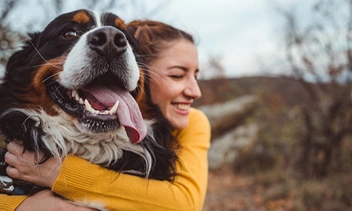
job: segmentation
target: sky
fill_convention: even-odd
[[[198,48],[200,60],[202,64],[209,56],[220,56],[222,64],[226,71],[226,75],[234,77],[260,74],[264,73],[258,67],[259,60],[265,60],[268,55],[273,53],[277,45],[274,32],[276,26],[272,23],[273,15],[270,13],[271,9],[268,1],[262,0],[261,1],[255,0],[202,0],[179,0],[174,2],[165,10],[170,10],[169,15],[161,17],[167,22],[177,26],[197,35],[199,40]]]
[[[137,18],[144,18],[146,17],[168,23],[191,33],[197,39],[200,64],[200,69],[205,66],[207,59],[212,56],[219,58],[220,62],[225,70],[226,76],[231,77],[238,77],[256,75],[275,74],[280,73],[279,63],[277,57],[279,56],[281,35],[279,30],[280,24],[279,17],[274,10],[272,2],[274,1],[286,4],[292,2],[298,3],[304,0],[155,0],[146,2],[142,0],[129,0],[136,2],[138,7],[138,1],[144,7],[137,9],[117,9],[116,14],[126,21],[130,21]],[[35,12],[35,8],[30,7],[35,0],[27,0],[28,5],[21,5],[21,16],[16,16],[17,19],[22,18],[18,23],[31,21],[35,24],[35,18],[28,18],[31,16],[38,18],[41,12]],[[80,1],[76,0],[70,6],[65,8],[64,12],[82,8]],[[204,71],[200,76],[204,78],[209,78],[213,73]],[[150,13],[157,7],[157,12]],[[50,2],[43,0],[44,3]]]
[[[280,22],[274,20],[278,17],[274,14],[274,10],[269,0],[174,0],[169,3],[154,17],[156,18],[183,29],[194,35],[198,41],[198,48],[201,68],[210,56],[219,57],[228,77],[239,77],[252,75],[275,74],[275,69],[269,72],[260,67],[262,61],[274,60],[280,42],[278,41],[279,37],[276,32]],[[212,77],[211,72],[204,72],[203,77]]]

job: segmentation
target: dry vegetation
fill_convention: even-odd
[[[260,153],[254,153],[254,151],[245,151],[233,166],[224,166],[219,170],[210,172],[207,197],[204,210],[300,210],[329,211],[348,210],[352,209],[351,191],[352,187],[352,147],[349,137],[344,139],[341,147],[333,155],[333,161],[328,168],[328,175],[322,178],[310,177],[297,169],[297,160],[300,152],[299,148],[300,144],[297,132],[301,130],[302,125],[298,117],[299,107],[304,101],[309,100],[297,81],[285,78],[256,77],[229,79],[219,79],[199,82],[203,93],[203,97],[196,105],[209,104],[226,101],[242,95],[255,94],[261,99],[261,106],[252,117],[247,120],[261,124],[261,128],[256,145],[252,148],[262,149]]]

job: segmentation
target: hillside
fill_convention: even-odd
[[[209,104],[221,103],[235,98],[244,95],[253,95],[266,96],[271,95],[271,97],[275,96],[283,100],[290,105],[294,105],[303,100],[307,98],[301,86],[296,80],[287,78],[269,77],[243,77],[241,78],[226,78],[207,80],[203,80],[199,81],[199,85],[202,91],[202,97],[194,103],[196,107],[200,105]]]
[[[300,118],[300,108],[306,102],[312,102],[298,81],[287,78],[265,77],[245,77],[241,78],[233,78],[198,81],[202,92],[202,98],[196,101],[195,106],[207,105],[220,103],[237,98],[244,95],[256,95],[260,101],[258,109],[247,119],[247,123],[257,123],[261,127],[255,145],[243,151],[236,159],[234,166],[225,165],[217,170],[210,170],[209,175],[207,197],[205,203],[204,211],[217,210],[259,210],[290,210],[313,210],[322,211],[351,210],[352,206],[351,194],[352,186],[351,180],[352,164],[352,156],[351,137],[346,137],[339,152],[334,153],[332,157],[336,158],[330,167],[331,171],[329,177],[321,179],[303,177],[296,171],[294,163],[301,154],[300,147],[300,135],[296,132],[306,130]],[[347,87],[324,85],[323,88],[337,90],[341,88],[351,90]],[[316,84],[309,84],[314,88]],[[318,120],[315,124],[322,123]]]

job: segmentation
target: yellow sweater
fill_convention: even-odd
[[[74,156],[67,156],[63,163],[60,173],[53,186],[52,190],[58,194],[70,200],[88,202],[94,202],[105,205],[105,208],[109,210],[121,210],[125,211],[130,210],[159,210],[176,211],[189,210],[196,211],[201,210],[205,199],[208,172],[207,151],[210,145],[210,126],[207,117],[200,111],[195,109],[191,109],[188,128],[174,132],[180,144],[179,159],[176,166],[177,176],[173,183],[165,181],[149,180],[126,174],[118,174],[115,172],[90,163],[87,161]],[[0,211],[14,210],[27,196],[14,196],[0,195]]]

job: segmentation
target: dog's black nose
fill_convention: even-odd
[[[88,44],[90,48],[94,50],[100,54],[104,56],[118,56],[125,52],[127,49],[127,40],[124,34],[119,30],[113,27],[109,26],[105,26],[98,29],[92,32],[88,35]]]

